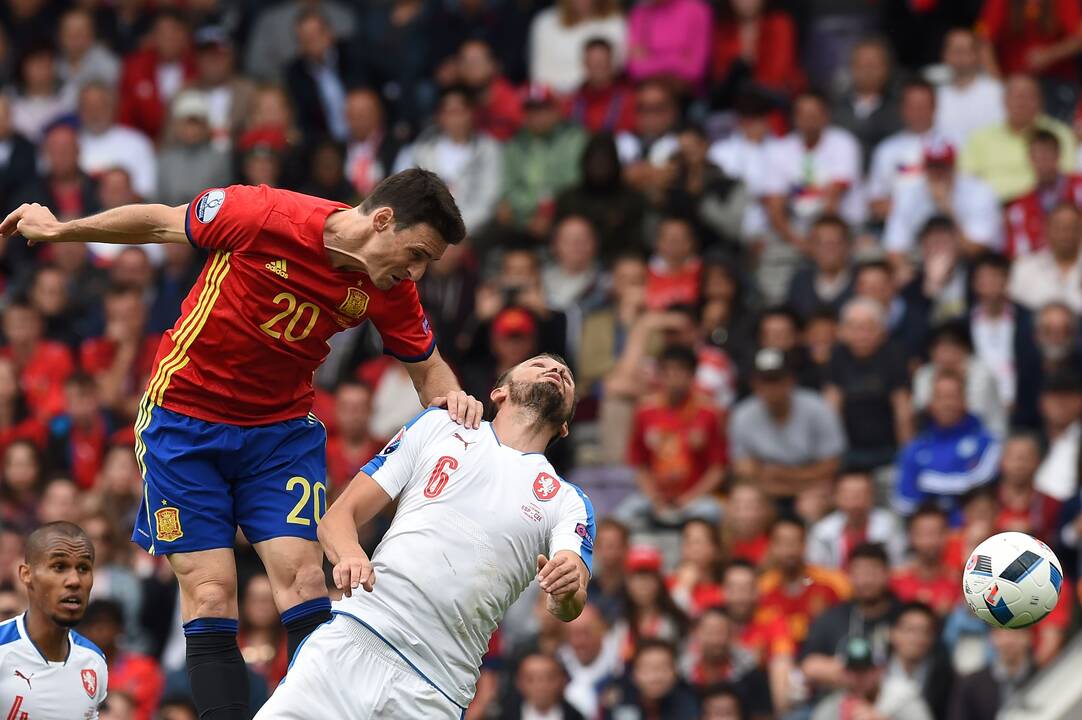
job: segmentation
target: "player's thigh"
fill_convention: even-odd
[[[378,718],[425,718],[425,720],[460,720],[464,717],[462,709],[455,705],[448,699],[414,672],[396,677],[395,683],[388,688],[386,695],[379,708]]]
[[[168,559],[179,582],[182,617],[184,622],[197,618],[219,617],[238,618],[236,563],[233,550],[229,547],[194,552],[169,554]]]
[[[221,426],[181,415],[149,403],[144,398],[136,422],[136,456],[144,484],[144,494],[131,539],[152,554],[164,555],[233,547],[235,535],[234,509],[229,485],[217,464],[218,448],[227,437]]]
[[[318,542],[296,537],[276,537],[253,544],[267,571],[278,611],[284,611],[302,602],[327,595],[326,580],[323,569],[323,550]]]
[[[316,541],[316,527],[326,510],[326,432],[319,421],[310,417],[286,421],[267,426],[243,429],[244,436],[243,451],[234,458],[231,471],[233,504],[237,522],[248,540],[254,544],[280,537],[292,537]]]

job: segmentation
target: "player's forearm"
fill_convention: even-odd
[[[333,504],[319,523],[317,530],[317,536],[326,556],[332,565],[338,563],[343,556],[349,556],[363,551],[358,541],[358,529],[349,512],[336,511]]]
[[[87,217],[58,224],[50,242],[96,242],[117,244],[184,243],[188,240],[184,228],[186,206],[171,207],[158,204],[138,204],[122,206]]]
[[[581,613],[586,603],[587,594],[584,586],[573,594],[569,594],[558,598],[549,594],[547,601],[547,609],[550,614],[564,622],[569,622],[576,619]]]
[[[420,363],[409,363],[407,367],[421,403],[425,407],[429,406],[433,399],[439,397],[445,397],[450,393],[461,389],[457,379],[451,369],[436,350],[428,359]]]

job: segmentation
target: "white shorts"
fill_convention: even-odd
[[[461,720],[465,712],[417,672],[387,643],[360,623],[347,616],[335,614],[331,621],[318,627],[299,647],[287,675],[257,714],[254,720],[362,720],[390,718],[436,720]]]

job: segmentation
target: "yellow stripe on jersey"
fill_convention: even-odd
[[[135,425],[135,454],[141,477],[143,481],[144,500],[143,504],[146,512],[148,533],[151,533],[151,544],[148,553],[154,556],[155,552],[153,540],[153,525],[149,508],[148,486],[146,476],[147,472],[144,460],[146,448],[141,436],[149,425],[151,420],[152,407],[148,395],[144,394],[140,401],[138,414]]]
[[[163,402],[164,394],[174,374],[187,365],[190,359],[187,355],[188,350],[202,329],[220,293],[221,285],[230,269],[230,252],[218,251],[212,260],[203,289],[197,302],[190,315],[186,318],[179,331],[174,337],[174,348],[160,364],[157,372],[148,386],[148,395],[153,403],[159,405]]]

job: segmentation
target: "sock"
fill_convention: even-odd
[[[331,619],[331,604],[328,598],[324,597],[305,601],[281,613],[281,620],[287,631],[287,643],[289,660],[291,664],[299,647],[305,638],[318,626]]]
[[[238,620],[222,618],[198,618],[184,624],[187,664],[192,693],[200,720],[249,720],[249,685],[247,669],[237,643]]]

